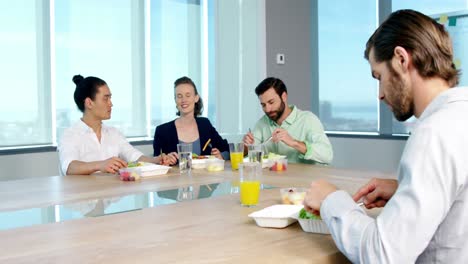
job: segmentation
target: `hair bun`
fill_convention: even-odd
[[[73,81],[76,85],[80,85],[79,84],[84,78],[84,77],[78,74],[79,75],[75,75],[72,80],[73,80]]]

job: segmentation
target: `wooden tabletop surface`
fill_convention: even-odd
[[[343,263],[347,260],[337,249],[330,235],[304,233],[298,223],[283,229],[260,228],[248,217],[249,213],[281,202],[278,189],[262,190],[259,205],[253,208],[247,208],[240,206],[238,194],[227,195],[166,205],[129,212],[12,229],[0,231],[0,263],[179,263]],[[145,179],[135,182],[121,182],[116,175],[50,177],[0,182],[0,211],[8,211],[27,208],[40,207],[99,198],[172,189],[182,186],[229,181],[238,179],[238,173],[227,170],[217,173],[209,173],[202,170],[194,170],[192,177],[181,177],[175,169],[163,177]],[[306,187],[314,179],[325,178],[351,193],[373,177],[393,178],[393,175],[371,172],[340,170],[327,167],[311,165],[289,164],[288,170],[280,173],[263,170],[262,183],[280,187]]]

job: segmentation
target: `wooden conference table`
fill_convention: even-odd
[[[347,263],[346,258],[339,252],[330,236],[303,232],[298,222],[284,229],[259,228],[247,214],[271,205],[281,203],[279,189],[261,190],[259,206],[252,208],[247,208],[240,206],[238,193],[218,195],[204,199],[198,199],[155,206],[142,206],[141,209],[95,217],[83,217],[66,221],[54,219],[48,223],[0,230],[0,263],[239,263]],[[35,208],[50,208],[62,204],[78,204],[83,201],[94,201],[110,197],[144,194],[192,185],[196,190],[198,186],[220,186],[238,179],[238,173],[230,170],[214,173],[201,170],[193,170],[192,178],[180,176],[174,167],[165,177],[149,178],[134,182],[122,182],[116,175],[50,177],[0,182],[0,213]],[[273,172],[263,169],[262,183],[269,186],[282,187],[307,187],[311,181],[321,178],[327,179],[348,192],[353,193],[363,184],[373,177],[393,178],[393,175],[371,172],[343,170],[313,165],[289,164],[287,172]]]

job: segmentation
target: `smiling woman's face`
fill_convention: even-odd
[[[193,86],[189,84],[180,84],[176,86],[175,91],[175,98],[176,106],[179,111],[181,116],[188,115],[194,115],[195,103],[199,102],[199,96],[195,95],[195,91]]]

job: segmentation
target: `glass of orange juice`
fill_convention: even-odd
[[[239,164],[243,162],[244,146],[244,144],[242,143],[229,143],[230,152],[231,166],[233,170],[238,170],[239,166]]]
[[[262,170],[261,163],[257,162],[246,162],[239,164],[240,186],[240,201],[242,206],[251,207],[257,205],[259,200],[260,186],[260,178]]]

